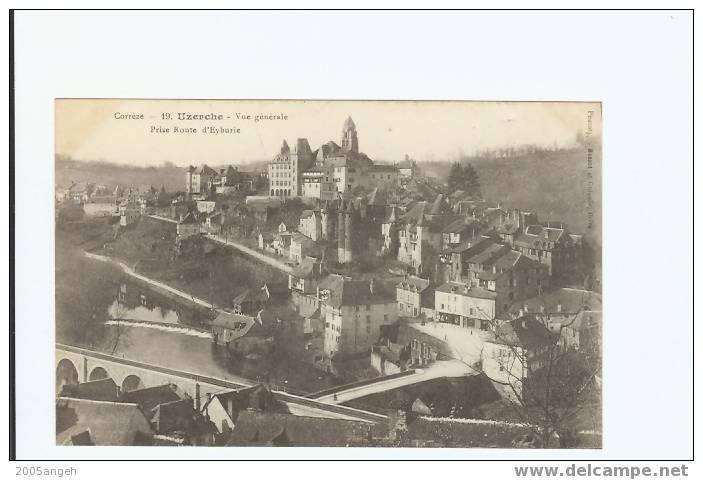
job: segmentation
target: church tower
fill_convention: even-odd
[[[355,125],[350,115],[345,122],[343,127],[341,143],[342,148],[346,150],[351,152],[358,153],[359,149],[358,144],[358,139]]]

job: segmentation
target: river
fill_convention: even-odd
[[[286,356],[280,349],[279,356],[248,358],[230,356],[224,347],[214,344],[207,325],[209,319],[207,310],[195,307],[191,308],[155,292],[144,286],[131,283],[123,283],[117,290],[116,298],[107,310],[114,320],[109,322],[109,338],[98,349],[110,354],[143,362],[244,383],[268,380],[280,388],[285,388],[292,393],[309,393],[334,386],[334,379],[311,365]]]

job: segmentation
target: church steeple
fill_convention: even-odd
[[[350,115],[346,120],[344,124],[342,135],[341,144],[342,148],[348,151],[358,153],[358,140],[357,136],[356,127]]]

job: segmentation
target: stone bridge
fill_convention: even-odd
[[[57,395],[64,384],[76,384],[111,377],[123,392],[170,383],[178,385],[181,390],[196,400],[196,406],[201,404],[201,399],[210,394],[253,386],[253,382],[236,382],[173,369],[167,367],[140,362],[82,348],[56,343],[56,387]],[[274,396],[287,405],[291,413],[296,415],[354,420],[377,423],[385,420],[385,416],[379,414],[348,407],[326,403],[313,399],[301,397],[282,391],[274,391]]]

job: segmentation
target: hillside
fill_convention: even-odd
[[[574,233],[585,233],[593,239],[599,239],[601,228],[601,186],[600,171],[594,168],[593,207],[593,228],[589,233],[587,227],[588,220],[586,200],[586,157],[583,150],[566,150],[550,151],[544,150],[525,155],[503,158],[472,157],[463,159],[472,164],[478,172],[484,198],[509,206],[537,212],[541,221],[564,221]],[[426,174],[440,178],[446,178],[451,164],[447,162],[419,163]],[[600,165],[600,155],[592,161],[596,166]]]
[[[57,155],[55,162],[55,185],[67,186],[74,182],[85,182],[102,184],[112,188],[117,185],[125,186],[152,185],[159,189],[162,184],[169,191],[182,191],[185,187],[185,169],[168,163],[157,167],[142,167],[95,161],[79,161]],[[253,162],[248,164],[239,166],[240,170],[247,171],[261,170],[264,162]],[[211,165],[211,167],[217,169],[222,166]]]

